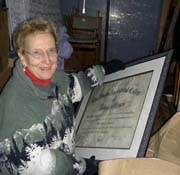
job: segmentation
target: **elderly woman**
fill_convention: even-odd
[[[74,119],[73,102],[79,101],[90,89],[91,87],[102,83],[104,76],[104,69],[100,66],[95,66],[77,74],[68,74],[56,71],[57,63],[56,30],[54,24],[47,20],[39,17],[30,19],[23,22],[17,27],[14,33],[14,47],[19,57],[13,71],[13,75],[8,82],[0,96],[0,170],[2,174],[47,175],[80,175],[84,173],[86,165],[84,160],[75,155],[74,150]]]

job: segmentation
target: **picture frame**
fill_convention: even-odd
[[[75,149],[76,153],[85,158],[89,158],[93,155],[99,160],[105,160],[118,158],[137,157],[143,157],[149,140],[154,120],[162,93],[170,62],[172,51],[138,60],[137,62],[130,65],[127,68],[108,75],[106,75],[103,85],[95,87],[83,99],[79,107],[76,118],[76,123],[75,132],[76,130]]]

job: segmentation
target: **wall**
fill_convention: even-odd
[[[159,30],[159,24],[161,12],[162,0],[133,0],[129,1],[123,0],[86,0],[86,15],[96,15],[96,11],[99,10],[100,14],[103,18],[102,38],[101,51],[101,60],[109,61],[113,59],[119,59],[123,62],[128,62],[138,58],[148,56],[154,53],[156,49],[157,41],[157,37]],[[83,0],[55,0],[51,1],[47,0],[6,0],[9,10],[9,26],[10,34],[12,33],[16,25],[21,21],[29,17],[40,15],[45,16],[49,16],[53,21],[64,23],[62,18],[64,14],[70,14],[72,10],[72,7],[78,7],[81,13],[83,5]],[[109,11],[107,13],[107,5],[110,1]],[[105,21],[108,13],[109,20]]]
[[[9,30],[10,40],[12,40],[11,37],[14,30],[18,23],[28,18],[36,16],[43,16],[48,18],[52,20],[58,24],[62,22],[62,17],[60,3],[62,1],[58,0],[52,0],[54,1],[45,0],[6,0],[6,4],[8,8],[8,16]],[[12,49],[12,44],[11,47]]]
[[[86,15],[95,15],[97,10],[100,10],[100,14],[103,18],[102,44],[101,49],[101,60],[104,61],[105,60],[109,61],[113,59],[119,59],[123,62],[129,62],[142,57],[148,56],[153,54],[156,49],[158,36],[161,13],[162,4],[163,0],[130,0],[132,1],[122,0],[86,0]],[[70,14],[72,6],[78,6],[81,13],[83,5],[83,0],[76,1],[70,0],[61,0],[63,3],[63,13]],[[109,11],[110,12],[106,13],[107,5],[109,1],[110,1]],[[106,32],[106,22],[108,27],[108,32]],[[108,13],[109,20],[105,21]],[[107,48],[105,47],[107,43]]]

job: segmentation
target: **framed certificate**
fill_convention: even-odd
[[[148,61],[143,62],[130,66],[125,69],[106,76],[103,85],[95,87],[83,100],[77,114],[76,137],[75,141],[76,145],[76,152],[81,156],[87,158],[95,154],[97,160],[104,160],[118,158],[139,157],[144,155],[149,138],[152,126],[160,98],[163,88],[164,81],[167,73],[168,68],[167,64],[170,53],[169,52],[163,55],[159,55],[152,58]]]

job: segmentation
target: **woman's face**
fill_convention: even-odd
[[[50,79],[53,75],[56,69],[57,65],[57,53],[55,41],[53,37],[50,33],[38,33],[30,35],[25,39],[23,54],[18,52],[18,55],[20,58],[23,66],[28,68],[37,78],[45,80]]]

